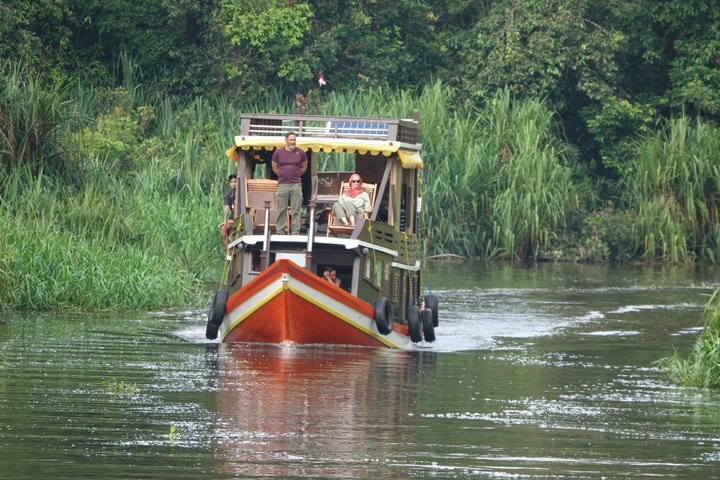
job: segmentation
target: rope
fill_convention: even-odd
[[[368,225],[368,232],[370,236],[371,246],[372,244],[373,264],[373,268],[375,267],[376,261],[375,246],[374,242],[373,227],[371,219],[367,219]]]
[[[405,250],[405,259],[408,264],[409,262],[409,248],[408,244],[409,244],[408,238],[409,238],[406,232],[401,232],[402,240],[404,242]]]
[[[231,263],[233,262],[226,260],[224,263],[223,271],[220,284],[221,286],[226,284],[227,282],[228,277]]]
[[[220,285],[226,285],[227,283],[231,262],[232,261],[225,260]],[[236,222],[231,233],[235,233],[243,231],[243,219],[244,221],[242,214],[236,218]]]

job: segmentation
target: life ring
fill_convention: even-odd
[[[210,340],[213,340],[217,338],[218,334],[218,329],[219,327],[210,322],[207,323],[206,332],[206,338]]]
[[[422,326],[424,340],[427,342],[434,342],[436,338],[434,333],[433,316],[433,311],[427,308],[426,308],[420,312],[420,318]]]
[[[436,295],[432,294],[427,294],[424,299],[425,304],[425,308],[432,310],[432,322],[434,327],[437,328],[439,324],[439,310],[438,299]]]
[[[421,326],[419,318],[419,314],[417,306],[413,303],[408,307],[407,314],[407,323],[411,341],[415,343],[422,341],[422,335]]]
[[[228,298],[228,294],[227,290],[218,290],[215,294],[208,316],[208,323],[217,326],[221,324],[224,318],[226,311],[226,305]]]
[[[374,316],[377,328],[380,333],[387,336],[392,330],[393,314],[391,305],[389,301],[386,297],[380,297],[375,301],[374,310]]]

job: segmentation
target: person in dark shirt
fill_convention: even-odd
[[[278,178],[277,202],[278,206],[278,215],[276,223],[278,233],[283,233],[286,227],[286,212],[290,205],[292,218],[291,227],[291,234],[296,235],[300,234],[301,210],[303,200],[301,178],[308,166],[308,160],[304,151],[296,147],[296,135],[293,131],[285,136],[285,146],[276,150],[272,157],[272,169]]]
[[[223,222],[219,225],[220,233],[225,248],[227,260],[232,260],[228,248],[228,240],[229,234],[233,227],[234,223],[234,213],[237,185],[237,175],[233,173],[229,177],[229,182],[230,190],[224,195]]]

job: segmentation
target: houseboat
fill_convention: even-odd
[[[239,134],[227,154],[237,165],[236,215],[229,245],[230,250],[220,289],[215,293],[208,315],[206,333],[207,339],[231,342],[348,345],[413,350],[423,342],[433,342],[438,321],[438,298],[430,292],[421,293],[421,263],[418,252],[418,224],[421,207],[419,169],[423,168],[417,111],[411,119],[366,118],[305,115],[242,114]],[[277,177],[270,164],[275,149],[285,148],[287,135],[296,135],[295,147],[307,153],[308,166],[301,178],[303,201],[301,231],[292,235],[288,228],[291,223],[287,212],[286,228],[278,228]],[[355,226],[346,226],[333,214],[332,207],[350,187],[348,181],[355,172],[362,178],[362,185],[370,200],[370,209],[355,218]],[[334,270],[340,282],[329,282],[323,275],[327,269]]]

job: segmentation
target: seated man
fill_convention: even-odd
[[[219,226],[221,238],[222,238],[226,253],[226,260],[232,260],[228,247],[228,236],[234,225],[234,210],[237,185],[237,175],[233,173],[234,174],[229,175],[229,182],[230,190],[224,195],[223,221]]]
[[[334,203],[332,208],[335,216],[340,219],[344,226],[355,227],[355,215],[361,215],[370,210],[371,206],[370,197],[363,187],[363,183],[359,174],[355,173],[351,175],[349,182],[351,187],[343,193],[340,201]]]
[[[341,280],[337,276],[336,269],[331,266],[327,266],[324,271],[323,276],[327,281],[338,287],[342,286],[341,285]]]

